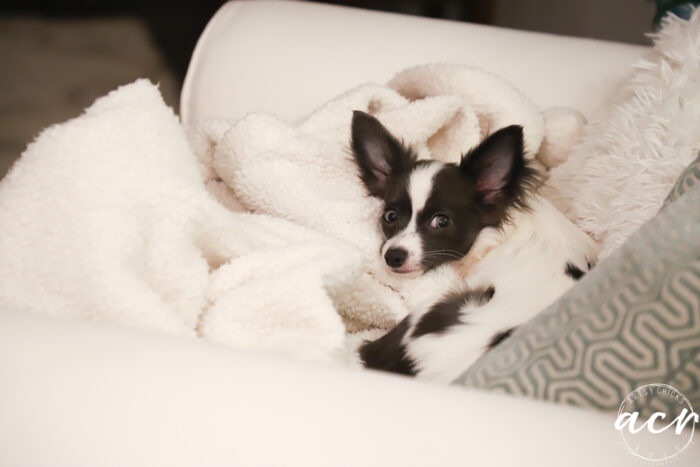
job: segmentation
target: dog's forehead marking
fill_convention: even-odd
[[[439,162],[432,162],[430,163],[417,166],[410,175],[408,182],[408,194],[410,198],[412,207],[412,220],[414,223],[418,212],[422,211],[430,196],[433,190],[433,184],[434,178],[438,172],[442,169],[443,163]]]
[[[433,190],[433,183],[435,175],[440,171],[444,164],[439,162],[431,162],[427,163],[421,163],[414,168],[411,172],[406,183],[406,194],[410,200],[411,212],[409,221],[403,229],[387,240],[382,249],[382,256],[389,248],[403,248],[409,252],[409,261],[418,264],[422,260],[423,250],[421,235],[418,230],[417,219],[418,215],[423,209]]]

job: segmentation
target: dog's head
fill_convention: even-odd
[[[487,227],[498,227],[506,220],[509,207],[524,206],[527,189],[532,185],[535,173],[525,162],[523,152],[523,132],[520,126],[510,126],[497,131],[484,140],[479,146],[462,157],[459,165],[432,161],[418,161],[414,152],[399,141],[375,118],[363,112],[355,111],[353,116],[351,145],[354,159],[359,169],[361,179],[371,195],[383,200],[384,208],[380,223],[384,238],[381,254],[390,270],[397,273],[422,273],[449,261],[459,260],[467,254],[480,232]]]

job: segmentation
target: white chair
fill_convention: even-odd
[[[5,310],[0,313],[0,465],[7,466],[204,466],[295,465],[312,466],[467,465],[638,466],[638,461],[625,451],[613,426],[613,415],[454,387],[442,387],[390,375],[270,358],[202,342],[182,340],[99,324],[77,322]],[[480,66],[507,78],[541,106],[571,106],[589,116],[606,101],[626,74],[629,64],[645,50],[641,47],[311,4],[279,1],[229,2],[210,21],[195,50],[181,97],[181,119],[188,124],[207,117],[237,118],[257,109],[294,120],[348,88],[369,81],[384,82],[405,66],[431,62],[458,62]],[[700,452],[696,445],[676,465],[692,465]]]

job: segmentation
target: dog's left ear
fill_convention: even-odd
[[[475,189],[480,200],[488,204],[507,203],[515,201],[521,192],[523,179],[528,173],[524,159],[524,151],[523,130],[521,126],[513,125],[499,130],[489,136],[477,147],[461,158],[460,169],[473,181]]]
[[[390,177],[399,173],[407,168],[414,157],[411,152],[402,145],[375,117],[360,111],[353,111],[351,145],[354,159],[360,171],[361,178],[371,195],[378,197],[383,197]]]

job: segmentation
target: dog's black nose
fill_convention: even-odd
[[[385,253],[384,257],[387,265],[393,268],[398,268],[402,266],[406,260],[408,253],[407,251],[401,248],[391,248]]]

